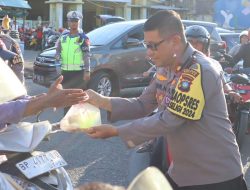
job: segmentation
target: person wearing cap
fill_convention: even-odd
[[[210,57],[210,43],[211,37],[209,33],[205,27],[198,25],[194,25],[186,28],[185,35],[186,37],[188,42],[197,50],[203,53],[211,59],[212,64],[216,66],[218,73],[219,71],[222,75],[223,76],[223,69],[219,62],[211,58]],[[223,89],[226,94],[228,94],[230,98],[232,98],[233,101],[238,103],[242,101],[242,97],[236,92],[232,89],[232,88],[226,81],[223,77]]]
[[[232,48],[228,53],[229,55],[233,56],[239,51],[240,47],[242,44],[246,44],[247,43],[249,39],[248,38],[248,32],[249,31],[245,30],[241,32],[239,36],[240,42],[240,44],[238,44],[233,47]]]
[[[246,74],[250,74],[250,53],[249,55],[250,49],[250,40],[249,42],[250,36],[250,28],[248,31],[248,39],[247,43],[243,44],[241,44],[239,50],[233,57],[233,65],[230,66],[233,66],[239,62],[239,61],[243,60],[243,70],[242,68],[241,72]]]
[[[56,45],[56,58],[58,61],[61,60],[61,70],[64,77],[63,86],[65,88],[78,88],[85,89],[84,82],[90,80],[90,49],[89,47],[90,43],[88,38],[85,34],[80,28],[80,21],[82,18],[82,14],[77,11],[70,11],[67,15],[69,30],[63,32]]]
[[[3,19],[2,28],[5,32],[3,33],[0,34],[0,40],[4,43],[6,48],[10,51],[16,54],[17,54],[18,60],[19,60],[18,62],[14,62],[11,60],[9,60],[8,64],[19,79],[24,85],[24,62],[23,57],[19,43],[8,34],[9,33],[5,31],[9,31],[10,29],[9,24],[11,20],[10,19],[7,14]]]

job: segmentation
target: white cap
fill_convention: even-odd
[[[246,36],[248,36],[248,32],[249,31],[245,30],[241,32],[239,36],[240,38],[245,35]]]
[[[146,190],[144,189],[151,190],[163,190],[161,189],[168,190],[173,190],[170,184],[164,175],[158,168],[152,166],[145,169],[138,174],[129,185],[127,189],[128,190]]]
[[[82,13],[81,13],[77,11],[70,11],[69,13],[68,11],[67,18],[68,20],[75,19],[79,20],[83,18]]]

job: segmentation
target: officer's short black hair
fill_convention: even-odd
[[[185,40],[184,33],[184,27],[181,21],[180,15],[176,12],[172,10],[163,10],[157,12],[150,17],[149,18],[145,23],[144,25],[144,29],[145,33],[147,31],[158,30],[161,36],[163,37],[172,35],[177,34],[181,36],[183,40],[184,38]]]

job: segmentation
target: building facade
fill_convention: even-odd
[[[43,21],[47,21],[56,28],[67,27],[67,21],[66,16],[67,12],[73,10],[77,10],[83,13],[84,18],[83,19],[82,25],[85,31],[89,31],[99,26],[101,24],[97,18],[96,20],[96,15],[106,14],[111,15],[120,16],[126,19],[126,20],[143,19],[147,18],[154,13],[159,10],[169,10],[169,9],[177,11],[183,19],[190,19],[212,21],[213,19],[213,4],[215,0],[38,0],[28,0],[32,8],[32,9],[27,19],[38,19],[39,15]]]

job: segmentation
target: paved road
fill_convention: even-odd
[[[127,186],[127,178],[126,180],[128,165],[128,158],[130,153],[118,138],[114,138],[107,140],[93,140],[82,134],[68,134],[62,132],[54,135],[49,142],[43,142],[39,148],[44,151],[56,149],[60,152],[69,164],[66,168],[75,186],[86,182],[95,181],[101,181],[108,182],[112,184],[123,185]],[[247,181],[248,187],[250,190],[250,135],[245,135],[245,141],[241,150],[242,160],[244,167],[245,177]],[[30,70],[32,70],[32,64],[38,52],[32,51],[25,51],[24,57],[26,70],[29,71],[27,76],[30,76]],[[46,119],[52,122],[58,121],[62,116],[62,111],[61,109],[56,112],[52,112],[52,110],[47,110],[42,114],[41,119],[44,120]],[[31,80],[26,80],[26,85],[30,94],[37,94],[48,91],[47,89],[38,85],[33,84]],[[139,91],[137,89],[133,91],[123,91],[123,96],[130,96],[137,95]],[[105,113],[102,111],[102,121],[107,122],[105,119]],[[29,117],[28,121],[35,121],[35,117]],[[120,124],[122,122],[118,122],[116,125]]]

